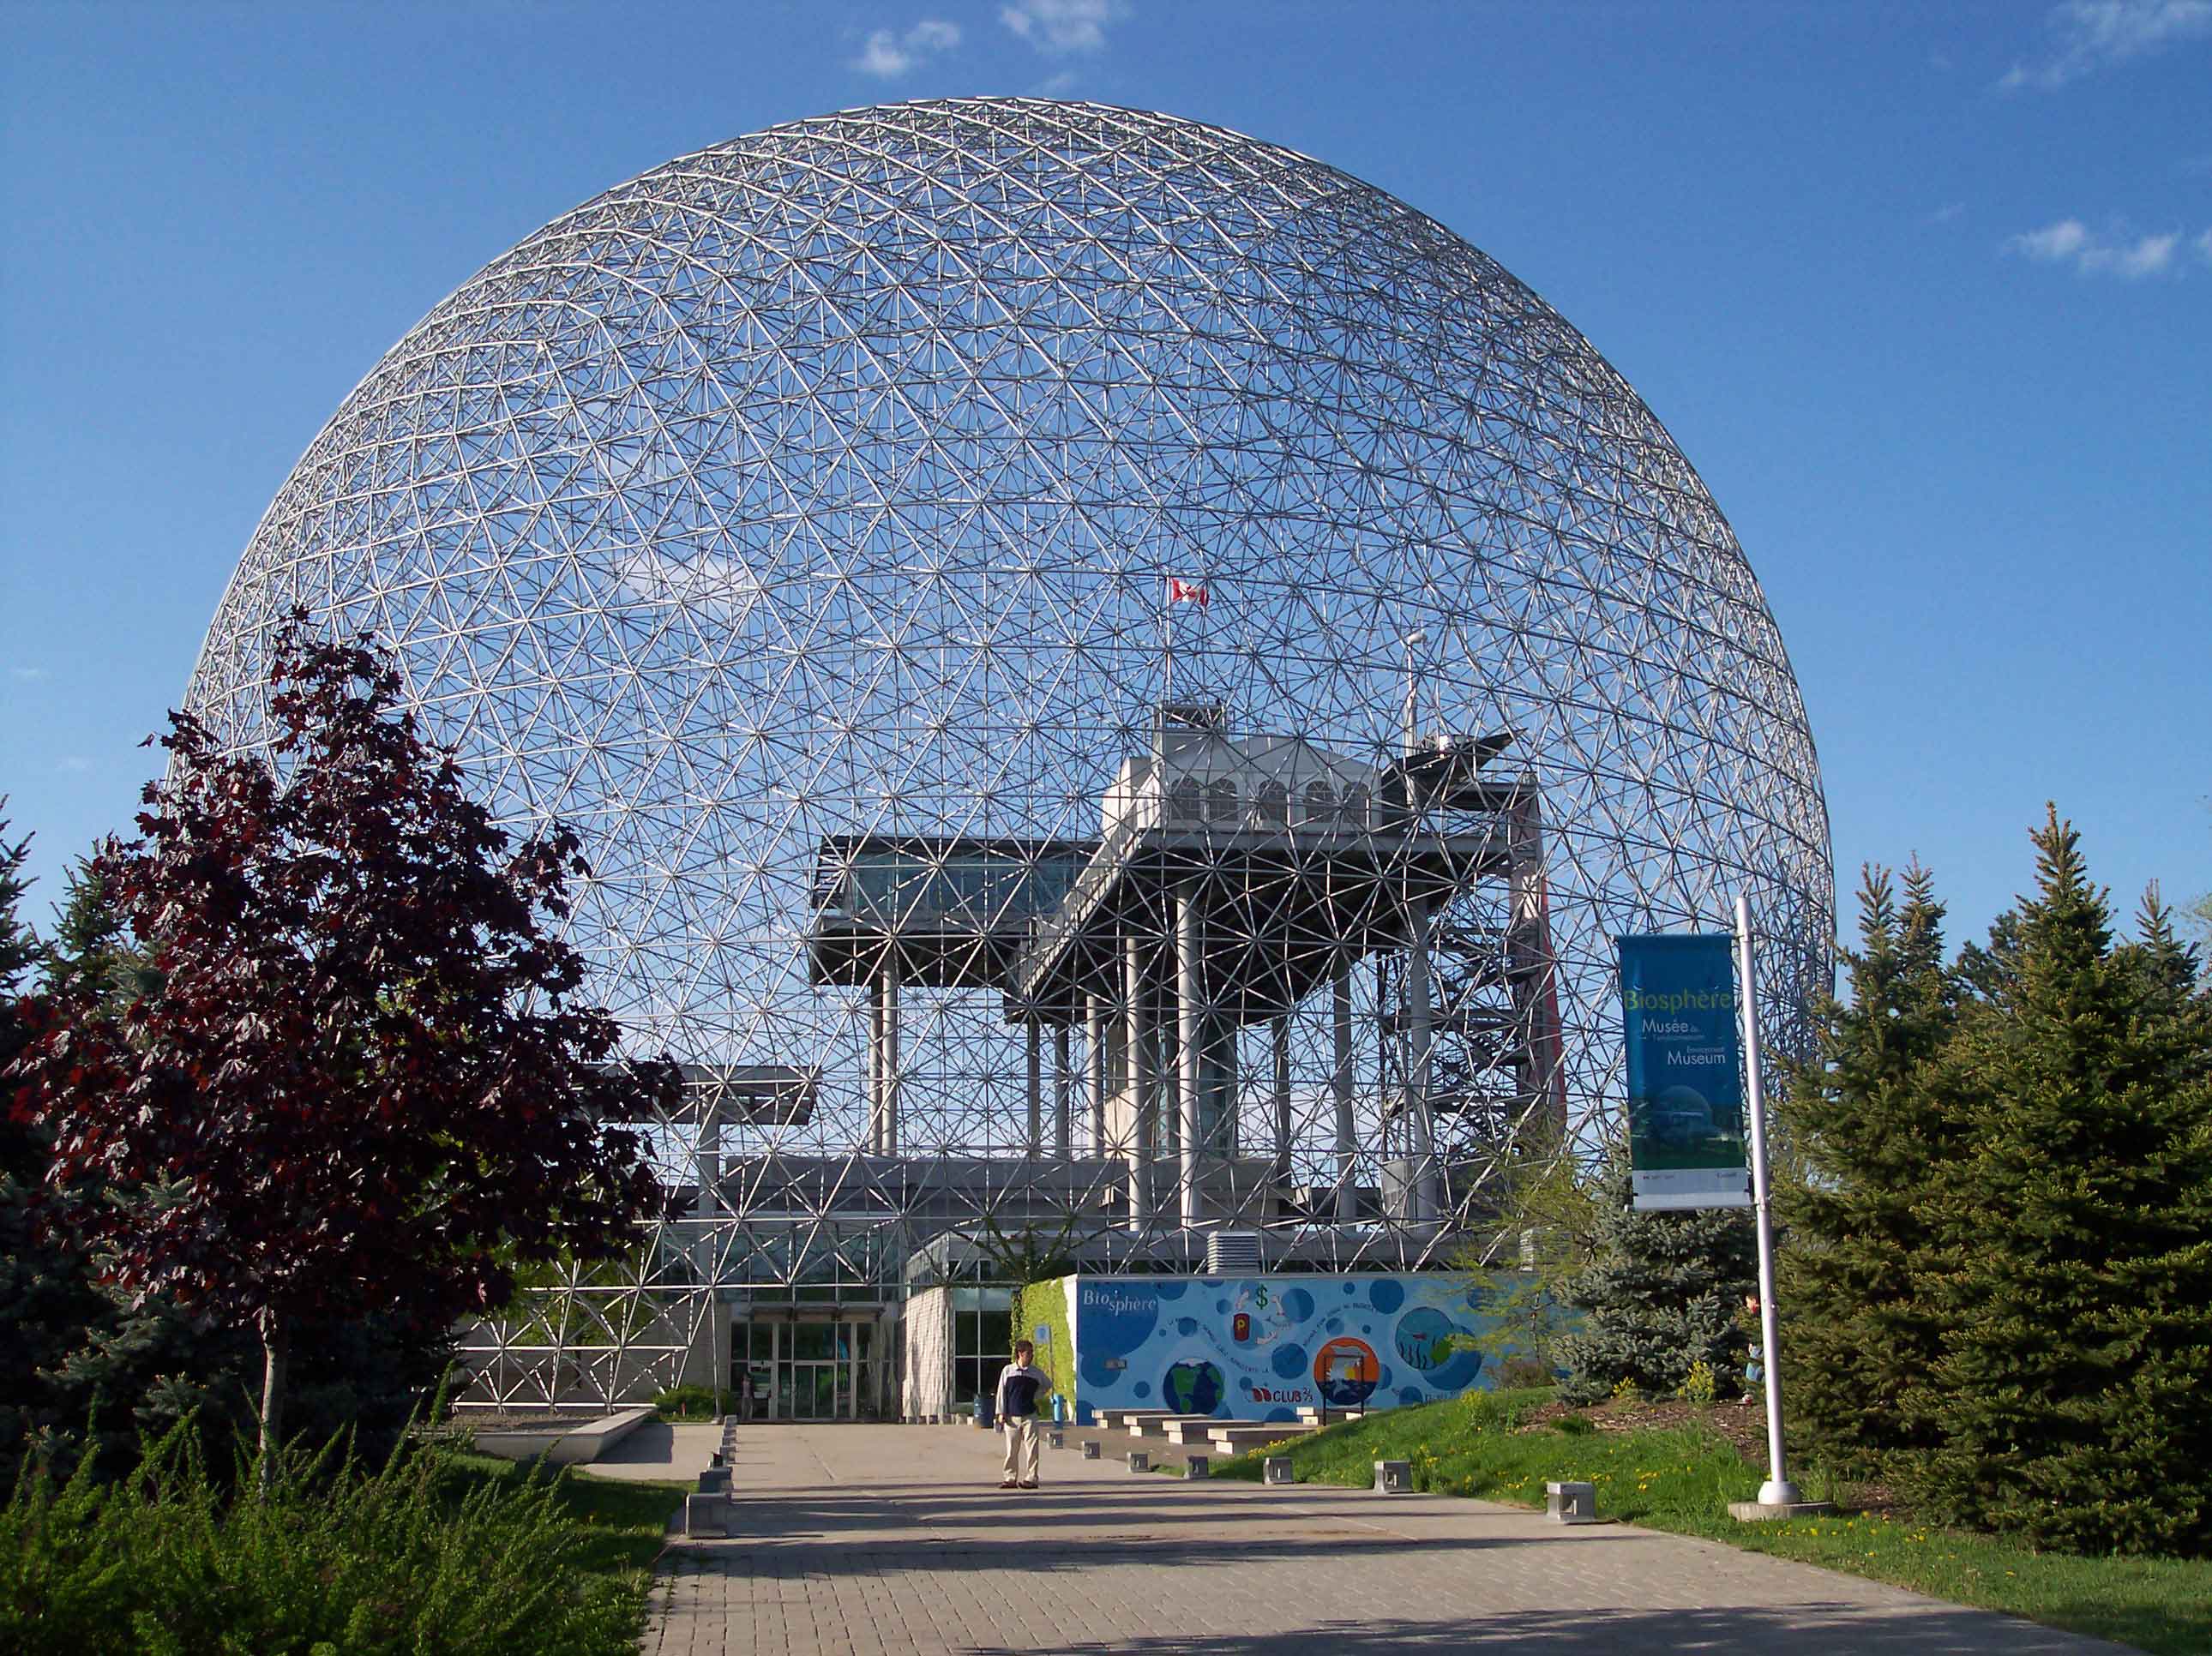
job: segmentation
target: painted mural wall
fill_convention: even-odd
[[[1167,1409],[1180,1413],[1248,1420],[1291,1420],[1301,1405],[1380,1408],[1427,1402],[1490,1385],[1494,1356],[1451,1346],[1449,1336],[1490,1334],[1498,1324],[1482,1307],[1487,1291],[1462,1274],[1285,1274],[1249,1277],[1149,1277],[1074,1276],[1064,1280],[1077,1372],[1076,1420],[1087,1425],[1100,1408]]]

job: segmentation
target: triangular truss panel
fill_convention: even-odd
[[[887,1302],[954,1237],[1136,1269],[1191,1260],[1219,1227],[1259,1231],[1271,1260],[1372,1267],[1437,1261],[1492,1218],[1501,1169],[1594,1143],[1621,1094],[1613,939],[1620,931],[1716,927],[1744,889],[1762,937],[1769,1039],[1802,1046],[1808,999],[1829,983],[1832,899],[1826,820],[1812,739],[1779,634],[1731,530],[1659,422],[1577,331],[1485,254],[1391,197],[1310,158],[1206,124],[1093,105],[974,99],[860,110],[781,126],[670,162],[563,215],[464,283],[377,364],[317,439],[270,507],[220,604],[189,704],[241,744],[258,739],[269,634],[293,604],[396,650],[414,703],[507,822],[574,823],[593,868],[569,928],[635,1046],[690,1065],[686,1108],[653,1130],[673,1204],[632,1271],[541,1285],[507,1320],[472,1331],[486,1397],[553,1403],[673,1380],[728,1314],[820,1294]]]

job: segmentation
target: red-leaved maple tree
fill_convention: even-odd
[[[76,1004],[67,987],[23,1003],[31,1040],[9,1075],[14,1112],[52,1130],[54,1218],[92,1243],[125,1291],[165,1291],[183,1306],[258,1332],[266,1355],[261,1432],[264,1480],[276,1466],[290,1331],[305,1319],[391,1312],[439,1329],[507,1300],[520,1268],[555,1260],[611,1259],[638,1246],[640,1222],[662,1200],[632,1121],[681,1084],[672,1063],[619,1063],[614,1020],[581,998],[582,960],[550,927],[568,914],[568,882],[586,873],[568,828],[516,842],[466,792],[453,756],[420,735],[390,663],[367,640],[317,642],[296,613],[274,640],[266,749],[232,751],[190,714],[171,714],[169,774],[146,788],[137,839],[103,848],[94,864],[155,968],[149,990],[117,1015]]]

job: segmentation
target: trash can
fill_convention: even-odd
[[[1054,1392],[1051,1399],[1053,1422],[1055,1426],[1066,1426],[1067,1420],[1067,1410],[1066,1400],[1063,1395]]]
[[[975,1424],[979,1429],[991,1429],[994,1424],[994,1399],[979,1394],[975,1399],[974,1410]]]

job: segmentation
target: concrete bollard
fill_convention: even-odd
[[[1547,1513],[1551,1520],[1562,1524],[1577,1525],[1597,1522],[1594,1484],[1587,1482],[1565,1481],[1547,1483]]]
[[[1101,1447],[1097,1441],[1085,1441],[1081,1446],[1082,1459],[1095,1460],[1101,1459]]]
[[[1148,1451],[1128,1451],[1127,1459],[1128,1469],[1132,1473],[1146,1472],[1150,1470],[1150,1459]]]
[[[1263,1483],[1271,1485],[1292,1485],[1296,1481],[1290,1456],[1267,1456],[1263,1459]]]
[[[684,1532],[689,1537],[727,1536],[730,1500],[723,1494],[695,1493],[685,1495]]]
[[[1374,1489],[1377,1492],[1393,1494],[1409,1493],[1413,1491],[1410,1462],[1407,1460],[1377,1460],[1373,1463],[1375,1476]]]
[[[1049,1432],[1048,1435],[1048,1447],[1057,1450],[1065,1447],[1064,1434],[1061,1430],[1055,1429]]]
[[[1204,1455],[1191,1455],[1185,1459],[1185,1475],[1187,1478],[1200,1479],[1207,1478],[1210,1475],[1210,1457]]]

